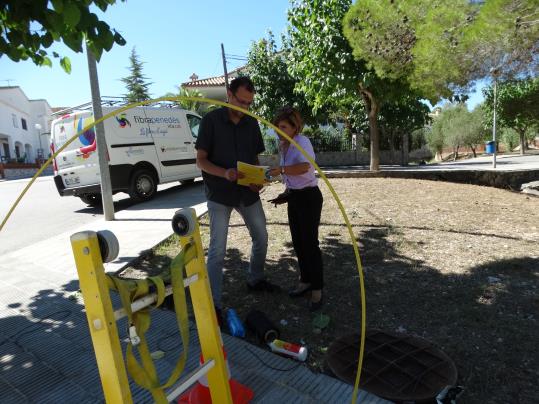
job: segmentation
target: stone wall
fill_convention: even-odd
[[[38,170],[40,166],[33,164],[22,164],[11,163],[7,164],[0,164],[0,179],[4,179],[9,180],[18,179],[31,178],[35,175]],[[42,173],[40,176],[53,175],[53,171],[52,166],[48,166]]]
[[[325,173],[328,178],[405,178],[429,180],[471,184],[488,186],[516,191],[520,191],[522,184],[539,181],[539,170],[492,171],[472,170],[421,170],[381,171],[373,172],[365,170],[350,170],[348,171],[338,171]]]
[[[316,154],[316,161],[318,165],[327,167],[336,166],[363,165],[365,166],[369,165],[370,159],[370,152],[348,151],[343,152],[322,152]],[[387,165],[401,165],[401,154],[400,150],[395,150],[392,157],[391,151],[383,150],[380,153],[380,164]],[[409,160],[429,160],[432,156],[430,150],[423,148],[409,152]],[[278,165],[279,159],[277,155],[262,155],[260,158],[260,164],[272,166]]]

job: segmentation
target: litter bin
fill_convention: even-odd
[[[495,151],[495,141],[490,141],[485,143],[485,153],[489,154],[493,154]]]

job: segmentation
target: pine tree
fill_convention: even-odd
[[[134,46],[129,57],[130,63],[130,67],[127,68],[132,72],[128,76],[120,80],[125,83],[128,93],[123,96],[131,103],[134,102],[138,102],[150,99],[150,95],[147,88],[153,83],[146,82],[147,78],[142,72],[142,68],[144,63],[140,61],[135,49]]]

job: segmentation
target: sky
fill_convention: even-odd
[[[129,55],[134,45],[143,64],[143,72],[152,84],[149,89],[152,97],[156,98],[168,92],[175,92],[178,85],[188,80],[194,72],[201,78],[222,75],[221,43],[224,44],[226,54],[246,57],[251,43],[266,36],[268,29],[273,31],[277,39],[285,29],[287,21],[288,0],[255,1],[241,0],[224,1],[212,0],[183,1],[179,0],[130,0],[123,2],[119,1],[107,9],[105,14],[95,11],[101,19],[120,32],[127,42],[125,47],[114,45],[110,52],[104,52],[97,68],[101,96],[121,96],[126,93],[125,84],[119,80],[129,75]],[[0,57],[0,86],[20,86],[29,99],[46,99],[52,107],[65,107],[78,105],[91,101],[91,97],[86,54],[76,53],[62,44],[48,48],[72,59],[72,74],[64,73],[57,60],[51,57],[54,67],[37,67],[30,61],[13,62],[5,56]],[[228,66],[229,71],[245,63],[231,60]]]
[[[253,1],[245,0],[234,0],[230,1],[212,0],[183,1],[179,0],[130,0],[123,2],[118,1],[103,14],[96,8],[95,13],[113,28],[120,32],[127,42],[125,46],[114,45],[110,52],[104,52],[97,68],[101,96],[121,96],[126,93],[125,84],[119,80],[129,75],[129,56],[133,46],[144,64],[143,73],[152,84],[149,88],[152,98],[158,98],[168,92],[175,92],[178,85],[188,80],[194,72],[201,78],[223,75],[220,43],[224,44],[226,54],[246,57],[252,43],[266,36],[269,29],[273,32],[277,41],[287,25],[288,0]],[[74,53],[62,43],[48,48],[72,59],[72,74],[65,73],[53,57],[53,68],[36,66],[30,61],[13,62],[5,56],[0,57],[0,86],[20,86],[29,99],[46,99],[52,107],[71,107],[91,101],[86,53]],[[479,88],[470,97],[467,106],[471,109],[483,99]],[[227,67],[229,71],[245,63],[231,59]]]

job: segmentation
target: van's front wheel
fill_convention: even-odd
[[[94,207],[101,206],[102,202],[101,194],[82,194],[84,195],[79,195],[80,200],[90,206]]]
[[[155,195],[157,191],[157,181],[154,175],[150,171],[143,169],[135,171],[131,179],[130,187],[128,192],[131,199],[137,202],[141,202],[152,199]]]

